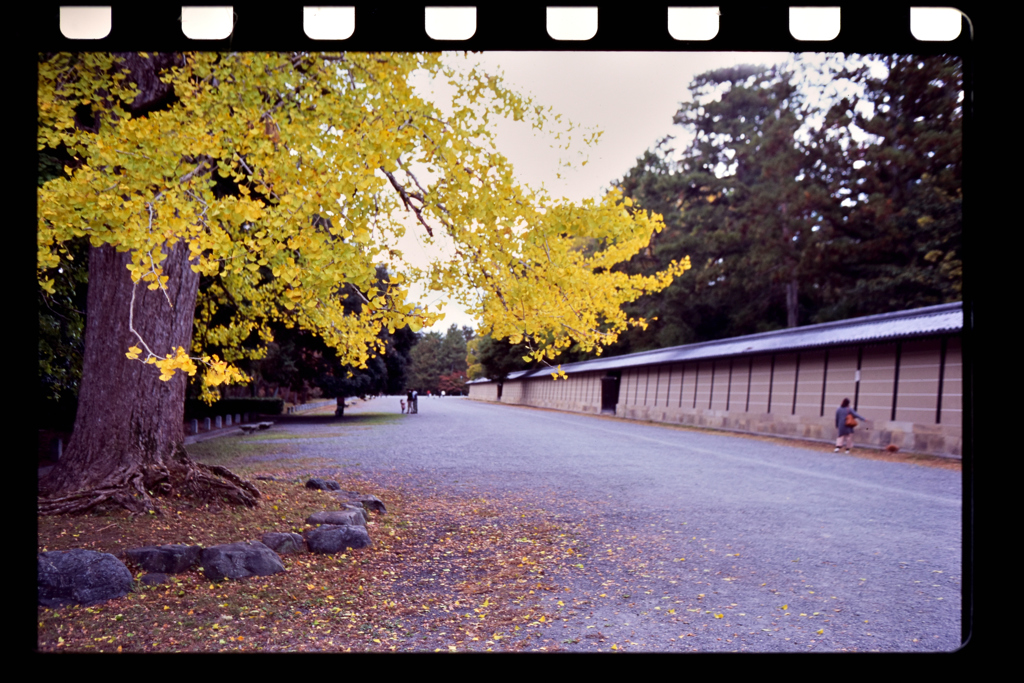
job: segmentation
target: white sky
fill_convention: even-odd
[[[689,141],[682,139],[683,129],[671,123],[680,103],[689,99],[688,86],[695,76],[712,69],[746,63],[771,64],[787,60],[789,53],[689,53],[489,52],[467,56],[453,55],[446,58],[454,64],[479,64],[489,71],[503,71],[506,83],[543,106],[550,106],[573,124],[604,131],[597,145],[585,149],[587,166],[570,169],[558,166],[563,150],[550,149],[551,139],[536,135],[527,124],[505,121],[496,127],[498,148],[512,163],[520,182],[536,187],[543,184],[554,199],[565,197],[573,201],[601,195],[634,165],[638,157],[667,135],[675,135],[678,150]],[[446,318],[431,329],[442,332],[452,324],[474,326],[476,322],[458,306],[433,293],[423,300],[433,308],[442,303]],[[415,243],[413,236],[421,232],[412,225],[400,246],[411,263],[422,264],[429,253]]]

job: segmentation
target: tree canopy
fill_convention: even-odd
[[[276,324],[272,329],[274,339],[263,358],[242,362],[241,367],[251,379],[251,390],[255,396],[261,389],[286,388],[302,396],[315,391],[320,396],[338,399],[339,415],[343,411],[344,399],[352,396],[380,394],[396,395],[403,392],[409,375],[410,353],[417,336],[407,327],[396,329],[393,333],[383,328],[378,334],[379,340],[384,346],[384,352],[371,357],[363,368],[343,365],[334,349],[329,347],[316,335],[298,328]],[[358,312],[364,303],[356,293],[350,291],[342,298],[346,310]],[[388,283],[389,274],[383,266],[377,266],[377,285],[383,289]]]
[[[201,348],[170,350],[142,337],[127,353],[158,366],[164,376],[199,370],[208,388],[238,376],[231,364],[263,348],[243,344],[254,335],[268,342],[276,319],[316,332],[349,364],[361,367],[380,347],[377,331],[434,322],[437,315],[408,301],[408,276],[421,276],[430,288],[447,290],[470,305],[488,330],[499,336],[538,341],[537,355],[578,342],[592,349],[610,342],[631,323],[620,305],[665,286],[686,264],[672,263],[659,274],[629,276],[609,270],[641,248],[661,225],[659,219],[634,210],[617,192],[579,205],[553,202],[538,191],[516,185],[509,164],[494,147],[487,124],[491,116],[506,116],[546,126],[548,113],[505,88],[499,79],[473,69],[460,76],[431,54],[251,54],[119,55],[93,53],[44,55],[39,64],[39,147],[67,150],[65,173],[39,189],[39,265],[42,288],[50,293],[68,241],[79,236],[130,253],[132,280],[154,290],[164,287],[163,265],[168,249],[179,242],[188,246],[191,266],[207,280],[196,315],[196,339],[211,339],[224,350],[224,357],[205,357]],[[400,271],[395,239],[407,230],[406,214],[430,235],[441,230],[456,244],[455,256],[424,271]],[[456,89],[450,115],[418,96],[408,81],[417,69],[446,80]],[[167,92],[151,111],[132,114],[141,76],[151,66]],[[342,282],[352,285],[366,301],[360,313],[346,313],[335,295]],[[376,263],[387,263],[396,274],[385,289],[373,279]],[[588,254],[577,247],[580,238],[601,246]],[[216,315],[229,303],[233,314],[226,320]]]
[[[691,100],[683,104],[673,120],[694,136],[685,149],[675,150],[671,138],[645,154],[616,185],[639,206],[662,215],[667,226],[622,268],[631,273],[653,272],[686,253],[695,265],[663,291],[627,306],[629,314],[651,320],[649,327],[627,330],[611,352],[624,353],[959,300],[960,294],[962,67],[954,57],[878,56],[854,57],[838,55],[827,61],[797,59],[785,66],[742,66],[703,73],[690,84]]]
[[[842,70],[838,75],[861,85],[861,92],[836,102],[829,111],[823,127],[826,155],[819,177],[829,196],[841,198],[830,249],[840,281],[832,285],[837,292],[824,302],[818,318],[827,320],[954,301],[962,297],[962,138],[964,86],[961,60],[951,56],[920,57],[905,55],[877,57],[872,64]]]
[[[456,325],[451,325],[444,335],[433,331],[420,335],[410,353],[411,366],[407,383],[408,389],[414,389],[421,394],[431,393],[438,394],[442,391],[452,393],[465,391],[467,363],[467,343],[474,338],[474,331],[468,327],[460,328]]]
[[[110,500],[134,510],[154,509],[153,492],[211,496],[258,505],[259,490],[227,471],[195,464],[183,449],[184,375],[194,376],[210,400],[222,384],[246,380],[239,364],[261,358],[280,327],[313,333],[336,353],[342,366],[366,369],[398,329],[418,330],[441,316],[410,299],[411,282],[447,292],[480,320],[482,331],[526,345],[534,359],[551,358],[574,344],[595,352],[644,320],[626,315],[622,306],[666,286],[689,266],[685,259],[674,259],[656,272],[631,274],[613,269],[642,249],[664,224],[614,189],[599,200],[555,202],[543,191],[516,184],[511,166],[495,146],[489,121],[501,115],[539,127],[556,125],[553,114],[506,88],[500,79],[470,66],[463,70],[445,66],[437,54],[231,53],[41,54],[38,66],[38,150],[61,162],[61,172],[38,188],[38,274],[44,297],[57,297],[61,265],[69,262],[76,240],[90,243],[85,346],[76,429],[63,459],[45,481],[43,512],[75,512]],[[422,269],[406,267],[396,241],[412,226],[430,241],[446,240],[453,250]],[[416,72],[450,84],[451,102],[428,102],[410,84]],[[390,274],[385,283],[375,276],[382,264]],[[349,295],[361,300],[359,308],[345,307]]]
[[[495,381],[503,382],[510,373],[526,369],[531,366],[527,359],[529,351],[523,343],[512,344],[507,340],[498,340],[488,335],[474,337],[467,345],[467,375],[470,380],[485,378]]]
[[[36,406],[39,426],[67,430],[72,426],[79,382],[81,377],[86,303],[85,296],[87,279],[88,245],[81,240],[73,240],[66,245],[67,253],[62,263],[55,271],[50,293],[39,289],[37,298],[38,318],[38,330],[39,380]],[[39,187],[60,173],[60,167],[50,155],[41,155],[38,180]]]

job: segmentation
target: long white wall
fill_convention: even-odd
[[[882,447],[892,444],[905,451],[954,456],[962,455],[962,357],[959,337],[949,337],[697,361],[622,368],[614,416],[823,441],[835,440],[834,414],[844,397],[868,420],[855,431],[855,445]],[[504,382],[499,402],[600,414],[603,371],[570,373],[567,380],[553,380],[549,374]],[[470,399],[499,401],[497,382],[470,384]]]

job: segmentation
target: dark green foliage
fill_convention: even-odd
[[[402,328],[395,331],[388,341],[390,352],[385,354],[383,358],[386,367],[387,379],[383,391],[379,392],[388,395],[398,395],[404,393],[411,368],[411,352],[416,342],[417,334],[408,328]]]
[[[524,360],[529,350],[524,343],[512,344],[506,339],[495,340],[489,334],[474,338],[467,346],[468,355],[467,360],[469,364],[468,373],[470,379],[485,378],[495,381],[504,381],[510,373],[530,368],[532,364]]]
[[[833,141],[828,150],[832,166],[842,170],[825,178],[829,194],[845,199],[832,248],[837,272],[843,282],[842,296],[833,296],[816,316],[817,321],[944,303],[961,299],[962,274],[961,249],[962,194],[961,189],[963,75],[959,59],[952,57],[887,56],[879,58],[889,75],[882,79],[865,66],[843,74],[864,87],[863,97],[840,100],[829,112],[825,126]],[[850,140],[850,127],[856,127],[873,137],[864,143]],[[870,104],[875,116],[867,117],[857,105]],[[844,140],[848,148],[845,154],[839,146]]]
[[[39,318],[39,381],[36,400],[39,428],[70,430],[74,422],[84,349],[85,313],[86,306],[89,244],[84,238],[67,242],[68,258],[55,274],[53,295],[38,289],[37,302]],[[61,173],[63,158],[55,153],[39,153],[38,185],[41,185]]]
[[[425,395],[428,391],[438,395],[443,390],[447,393],[461,393],[465,391],[467,364],[467,342],[472,339],[474,334],[472,328],[452,325],[444,335],[432,331],[421,335],[410,353],[411,367],[407,387]]]
[[[961,65],[954,57],[880,57],[849,59],[838,56],[822,65],[797,58],[791,68],[743,66],[699,75],[690,86],[694,101],[682,105],[674,120],[696,136],[677,157],[668,138],[643,156],[617,184],[644,209],[662,214],[667,228],[625,267],[630,272],[651,273],[688,254],[694,266],[666,290],[631,305],[628,312],[652,320],[647,329],[630,329],[609,352],[619,354],[959,300],[961,276],[960,247]],[[845,87],[847,98],[808,98],[827,90],[815,82]],[[865,104],[873,104],[875,116],[864,115]]]
[[[380,338],[384,345],[384,352],[368,359],[366,368],[342,366],[334,350],[328,347],[319,337],[293,326],[289,328],[284,324],[273,324],[274,342],[268,345],[268,352],[263,359],[242,364],[243,369],[254,379],[251,391],[275,392],[279,388],[286,388],[306,396],[317,389],[322,396],[330,398],[344,398],[352,396],[402,393],[408,371],[410,350],[414,344],[415,333],[406,328],[398,329],[392,334],[385,329],[381,331]],[[363,300],[346,288],[342,293],[347,311],[359,312]],[[381,289],[386,287],[387,270],[379,265],[377,274],[378,284]]]

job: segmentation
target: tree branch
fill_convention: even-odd
[[[422,214],[421,209],[412,204],[412,198],[419,198],[422,204],[422,197],[410,196],[404,187],[395,178],[393,174],[380,167],[380,169],[385,175],[399,194],[406,208],[412,210],[421,224],[425,227],[429,236],[433,237],[433,231],[430,225],[426,221]]]

